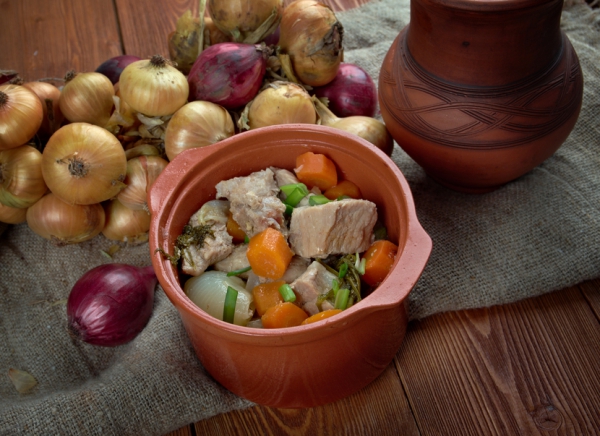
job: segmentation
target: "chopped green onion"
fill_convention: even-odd
[[[248,244],[250,240],[250,238],[246,235],[244,239],[244,243]]]
[[[365,273],[366,263],[366,259],[364,258],[362,259],[361,259],[359,264],[357,268],[356,268],[357,270],[360,275],[364,275]]]
[[[308,192],[298,188],[296,188],[288,195],[287,196],[284,202],[284,203],[293,207],[295,207],[308,193]]]
[[[335,301],[335,309],[339,309],[344,310],[346,309],[348,305],[349,295],[350,290],[346,288],[343,288],[337,293]]]
[[[284,204],[286,208],[285,210],[285,214],[289,216],[293,213],[294,207],[293,207],[288,204]]]
[[[343,278],[346,276],[348,269],[348,265],[345,261],[341,266],[339,270],[338,276],[339,278]]]
[[[314,206],[321,205],[328,203],[332,201],[323,195],[314,195],[309,197],[309,202],[310,206]]]
[[[251,266],[249,266],[244,268],[228,272],[227,275],[228,277],[232,276],[236,276],[242,274],[251,270]]]
[[[336,295],[340,288],[340,284],[338,280],[337,279],[333,279],[332,282],[332,289],[334,293],[334,295]]]
[[[308,189],[305,184],[301,183],[292,183],[294,184],[289,184],[281,186],[280,189],[286,196],[286,197],[290,195],[294,190],[298,189],[302,192],[304,192],[305,197],[309,193]]]
[[[280,286],[279,291],[285,302],[293,302],[296,300],[296,296],[293,290],[289,284],[284,284]]]
[[[228,285],[227,292],[225,298],[223,314],[223,321],[233,324],[235,312],[236,302],[237,304],[238,291],[232,287]]]

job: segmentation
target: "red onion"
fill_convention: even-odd
[[[136,56],[130,55],[120,55],[107,60],[100,65],[95,71],[100,73],[104,75],[110,79],[113,85],[117,83],[124,68],[130,64],[136,61],[141,60],[141,58]]]
[[[266,62],[271,50],[265,46],[239,43],[224,42],[213,45],[205,49],[196,60],[188,76],[189,90],[189,101],[202,100],[218,104],[228,109],[234,109],[244,106],[257,95],[266,71]]]
[[[68,298],[67,305],[68,326],[70,331],[77,337],[90,344],[105,346],[114,346],[121,345],[130,341],[145,327],[152,313],[154,301],[154,290],[157,280],[152,266],[141,268],[129,265],[113,263],[101,265],[86,272],[74,285]]]
[[[17,76],[19,74],[15,71],[11,70],[0,70],[0,85],[4,84],[4,83],[8,82]]]
[[[358,115],[363,116],[374,117],[376,112],[377,104],[377,89],[372,79],[365,70],[356,65],[348,63],[341,63],[336,76],[329,84],[319,87],[314,87],[314,92],[317,97],[326,97],[329,101],[329,109],[339,117],[345,117]]]

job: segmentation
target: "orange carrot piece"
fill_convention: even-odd
[[[377,286],[383,281],[393,266],[396,255],[398,250],[398,246],[387,240],[377,240],[368,248],[363,257],[366,261],[365,268],[365,274],[361,277],[365,282],[371,286]]]
[[[308,318],[307,313],[302,309],[293,303],[289,302],[285,302],[271,307],[266,312],[261,318],[262,324],[264,328],[281,328],[297,326],[301,325],[304,320]]]
[[[303,321],[301,325],[304,325],[309,324],[323,320],[342,312],[342,310],[338,309],[330,309],[322,312],[320,312],[309,317]]]
[[[240,243],[244,241],[246,237],[245,233],[239,225],[233,218],[231,212],[228,213],[228,218],[226,226],[227,231],[232,237],[234,243]]]
[[[268,228],[263,231],[253,236],[249,241],[247,253],[247,258],[254,273],[259,276],[269,278],[274,280],[279,279],[283,276],[293,256],[293,253],[282,233],[272,228]]]
[[[325,197],[331,200],[335,200],[342,196],[347,196],[354,199],[359,199],[363,197],[358,186],[352,182],[348,180],[343,180],[334,186],[328,189],[324,193]]]
[[[311,152],[307,152],[296,157],[296,166],[294,170],[299,181],[303,183],[310,189],[316,186],[323,191],[329,189],[337,184],[337,170],[334,163],[323,154],[316,154]]]
[[[278,281],[259,284],[252,289],[252,292],[254,299],[255,308],[259,316],[263,316],[269,308],[284,302],[283,298],[279,291],[279,287],[286,283],[281,280]]]

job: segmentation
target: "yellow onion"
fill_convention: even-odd
[[[320,124],[327,126],[336,128],[356,135],[370,142],[389,156],[393,153],[393,140],[384,123],[374,118],[365,116],[358,115],[341,118],[337,116],[317,98],[313,98],[314,104],[320,119]]]
[[[234,135],[235,131],[234,124],[230,114],[224,107],[208,101],[194,101],[185,105],[174,114],[167,127],[165,135],[165,151],[169,160],[173,160],[178,154],[187,149],[201,147],[213,144]]]
[[[131,159],[127,161],[127,174],[124,182],[127,186],[118,194],[117,199],[125,206],[134,210],[143,210],[148,212],[147,201],[148,191],[158,176],[168,164],[166,160],[158,156],[146,156],[142,155]]]
[[[119,84],[121,96],[124,101],[136,111],[151,117],[172,115],[188,101],[189,87],[186,77],[178,70],[169,64],[165,58],[159,55],[155,55],[149,60],[141,60],[128,65],[121,74]]]
[[[24,83],[23,86],[29,89],[35,93],[41,101],[43,110],[43,121],[37,133],[41,135],[44,142],[59,128],[64,120],[59,104],[61,92],[58,88],[50,83],[37,81]]]
[[[70,70],[65,77],[66,83],[61,93],[59,103],[60,109],[67,120],[71,122],[84,122],[96,125],[102,127],[106,126],[110,118],[114,105],[113,101],[114,89],[112,82],[105,75],[96,72],[76,73]]]
[[[270,84],[256,96],[247,109],[247,124],[250,129],[280,124],[301,123],[315,124],[317,121],[317,114],[310,96],[303,87],[290,82],[276,81]]]
[[[46,192],[47,188],[43,178],[41,166],[42,158],[42,154],[34,147],[27,145],[11,149],[0,151],[0,203],[13,208],[26,208],[32,205],[42,197]]]
[[[300,0],[292,3],[284,9],[280,27],[279,45],[282,52],[289,55],[296,76],[305,84],[312,86],[322,86],[332,81],[336,76],[339,66],[343,59],[343,28],[331,8],[321,3],[311,0]]]
[[[104,207],[106,216],[106,223],[101,233],[110,240],[128,242],[140,242],[144,241],[150,227],[150,217],[149,213],[143,210],[134,210],[123,205],[117,198],[104,203]]]
[[[231,37],[223,32],[215,25],[213,20],[209,17],[204,17],[204,34],[203,43],[205,48],[212,45],[224,42],[231,42]]]
[[[210,16],[215,26],[227,35],[231,35],[232,41],[241,43],[254,44],[260,42],[267,36],[274,32],[278,26],[281,19],[283,9],[283,0],[231,0],[227,1],[217,0],[208,0],[208,7]]]
[[[64,245],[78,243],[91,239],[101,232],[105,224],[105,212],[101,204],[81,205],[68,204],[52,193],[48,193],[27,210],[26,218],[29,227],[37,234],[51,241],[57,245]]]
[[[36,133],[42,123],[43,115],[43,109],[40,101],[36,94],[26,87],[17,85],[0,85],[0,150],[4,150],[21,146],[27,143]]]
[[[16,208],[7,206],[0,203],[0,223],[14,224],[18,224],[26,221],[27,208]]]
[[[73,123],[60,128],[49,140],[42,154],[42,173],[48,187],[52,192],[65,201],[74,204],[95,204],[114,197],[125,187],[123,182],[126,175],[127,163],[124,149],[118,139],[108,131],[100,127],[85,123]]]

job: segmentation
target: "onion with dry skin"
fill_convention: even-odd
[[[117,196],[118,200],[125,206],[133,210],[143,210],[148,212],[147,201],[147,195],[153,183],[168,164],[168,162],[159,156],[138,156],[127,161],[127,174],[124,182],[127,186]]]
[[[276,81],[269,85],[257,95],[255,99],[249,104],[244,113],[247,118],[247,127],[251,129],[268,126],[281,124],[300,123],[315,124],[317,121],[317,114],[310,96],[303,87],[290,82]],[[240,119],[243,123],[245,120],[245,116]]]
[[[16,208],[7,206],[0,203],[0,223],[14,224],[18,224],[26,221],[27,208]]]
[[[370,142],[389,156],[393,153],[393,140],[384,123],[374,118],[370,117],[356,115],[343,118],[339,118],[322,103],[316,96],[313,100],[322,125],[337,128],[356,135]]]
[[[27,145],[11,149],[0,151],[0,203],[6,206],[17,208],[26,208],[32,205],[42,197],[46,192],[47,188],[43,178],[41,166],[42,158],[42,154],[34,147]]]
[[[65,77],[66,83],[61,93],[59,103],[61,111],[66,119],[71,122],[84,122],[96,125],[104,128],[109,121],[114,105],[113,101],[114,89],[112,82],[105,75],[96,72],[78,73],[74,71],[69,71]]]
[[[74,205],[65,202],[51,192],[43,197],[27,210],[26,218],[29,227],[37,234],[51,241],[58,246],[83,242],[93,238],[101,232],[105,224],[105,215],[104,210],[100,204],[82,205]]]
[[[339,66],[343,59],[343,27],[336,17],[333,11],[327,6],[314,0],[300,0],[292,3],[284,9],[280,27],[279,45],[282,52],[289,55],[296,76],[305,84],[312,86],[322,86],[332,81],[336,76]]]
[[[215,26],[221,30],[224,34],[231,36],[232,41],[241,43],[254,44],[260,42],[267,36],[274,32],[278,26],[284,9],[283,4],[283,0],[230,0],[226,1],[218,0],[208,0],[208,7],[210,16]]]
[[[147,241],[147,236],[150,226],[150,214],[144,210],[134,210],[127,207],[121,203],[117,198],[103,203],[106,216],[106,223],[102,231],[103,235],[110,240],[134,243]]]
[[[125,187],[123,182],[126,175],[127,163],[124,149],[118,139],[107,130],[87,123],[73,123],[65,126],[60,129],[51,137],[42,154],[42,173],[48,187],[52,192],[65,201],[74,204],[95,204],[114,197]]]
[[[207,146],[215,143],[234,135],[235,131],[234,124],[231,116],[225,108],[217,104],[206,101],[195,101],[187,104],[177,111],[171,119],[165,133],[165,151],[169,160],[173,160],[178,154],[187,149]]]
[[[42,103],[43,115],[43,120],[38,132],[44,142],[46,142],[53,133],[60,127],[64,120],[59,104],[61,92],[58,88],[50,83],[37,81],[24,83],[23,86],[29,89],[35,93]]]
[[[136,111],[150,117],[164,116],[171,115],[184,105],[188,101],[189,87],[186,77],[163,57],[155,54],[151,59],[138,61],[127,66],[121,74],[119,83],[120,93],[123,100]]]
[[[36,133],[42,123],[43,117],[43,110],[41,102],[35,93],[26,87],[17,85],[0,85],[0,150],[4,150],[21,146],[27,143]]]

